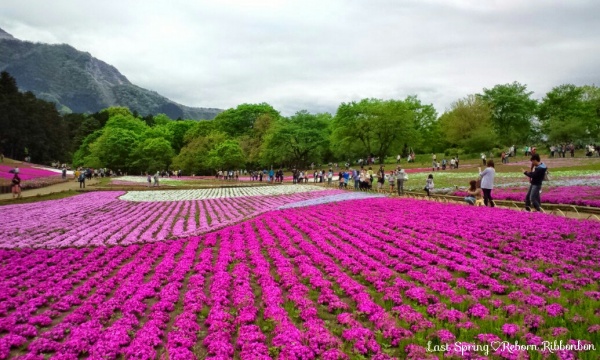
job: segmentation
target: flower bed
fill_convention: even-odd
[[[24,181],[38,178],[42,178],[61,175],[60,171],[31,167],[26,164],[16,164],[19,168],[19,177]],[[14,175],[8,172],[16,167],[14,166],[4,165],[0,164],[0,178],[11,180]]]
[[[254,219],[191,239],[112,247],[49,249],[0,250],[2,269],[0,279],[0,360],[21,354],[33,358],[53,356],[57,358],[126,358],[303,359],[407,358],[420,359],[444,357],[469,358],[530,358],[527,354],[490,346],[502,341],[539,346],[538,359],[551,354],[541,344],[546,341],[599,346],[600,325],[600,223],[499,209],[483,209],[415,200],[376,198],[267,212]],[[558,358],[594,358],[595,352],[553,351]],[[428,345],[450,344],[448,351],[432,353],[426,352]],[[474,346],[464,353],[452,346],[457,342]],[[138,204],[121,201],[124,208]],[[237,211],[228,206],[225,215]],[[113,200],[87,199],[109,203]],[[498,217],[512,220],[497,222]]]
[[[252,196],[265,196],[282,195],[320,191],[325,190],[321,187],[310,185],[277,185],[275,186],[235,187],[227,188],[201,189],[162,191],[130,191],[120,197],[123,200],[137,202],[150,202],[194,200],[243,197]]]
[[[338,190],[324,190],[318,187],[300,186],[289,189],[279,187],[259,188],[214,189],[186,191],[153,191],[126,193],[109,191],[88,193],[54,201],[48,201],[25,204],[2,206],[3,219],[0,229],[0,248],[31,247],[42,247],[49,248],[75,246],[122,245],[168,239],[207,232],[277,208],[283,205],[325,196],[342,193]]]
[[[542,187],[541,199],[543,203],[562,204],[576,205],[581,206],[600,207],[600,187],[594,186],[563,186],[559,187]],[[525,201],[525,197],[529,188],[523,187],[517,188],[497,188],[492,191],[492,198],[500,200]],[[452,195],[461,196],[467,196],[466,191],[455,191]]]

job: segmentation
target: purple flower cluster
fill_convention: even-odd
[[[60,177],[61,175],[60,171],[47,170],[45,169],[31,167],[24,164],[22,165],[18,165],[19,169],[19,176],[22,181],[37,179],[38,178],[53,177],[57,176]],[[10,180],[15,175],[9,172],[15,168],[15,166],[12,166],[0,164],[0,178],[1,178]]]
[[[554,204],[565,204],[595,207],[600,207],[600,186],[559,186],[557,187],[543,187],[541,197],[542,202]],[[501,200],[524,201],[528,188],[496,188],[493,192],[494,199]],[[462,197],[467,196],[466,191],[455,191],[453,195]]]
[[[74,358],[265,359],[434,358],[424,347],[429,339],[441,343],[488,343],[505,340],[537,345],[562,336],[594,340],[599,330],[593,310],[598,307],[597,284],[600,279],[600,223],[498,209],[483,209],[403,199],[373,198],[273,211],[196,237],[119,246],[41,249],[0,249],[0,360],[22,354],[24,358]],[[120,230],[122,236],[139,228],[153,228],[154,222],[145,223],[143,206],[163,213],[157,233],[165,226],[178,227],[179,218],[169,215],[209,209],[222,224],[237,219],[243,207],[270,209],[281,200],[267,197],[252,203],[245,198],[157,203],[134,203],[115,200],[115,193],[104,193],[95,198],[90,193],[84,199],[96,201],[90,209],[121,207],[112,214],[135,214],[119,222],[120,228],[103,236],[101,243]],[[62,234],[50,225],[65,226],[50,202],[48,218],[38,211],[38,229],[14,230],[42,244],[47,235],[63,241],[74,234],[85,234],[82,228]],[[101,230],[108,217],[96,223],[90,215],[71,212],[70,205],[87,206],[75,198],[61,204],[68,216]],[[527,357],[527,353],[500,352],[493,355],[504,358]],[[303,195],[295,194],[285,201],[301,201]],[[445,356],[463,357],[455,348]],[[463,356],[475,359],[481,354],[471,351]],[[511,218],[511,222],[498,222],[497,218]],[[455,221],[459,210],[462,222]]]

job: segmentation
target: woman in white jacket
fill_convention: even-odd
[[[479,174],[481,182],[481,188],[483,193],[484,201],[485,206],[488,206],[488,202],[492,208],[495,206],[492,198],[491,193],[493,189],[495,173],[495,169],[493,160],[487,160],[487,167],[482,172],[480,167],[479,170]]]

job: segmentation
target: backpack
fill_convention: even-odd
[[[79,176],[78,180],[80,181],[78,182],[83,182],[85,179],[85,174],[83,173],[82,172]]]

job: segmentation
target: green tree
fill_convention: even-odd
[[[173,160],[172,166],[183,171],[187,174],[193,174],[210,173],[213,169],[207,165],[208,153],[219,144],[223,143],[228,138],[225,134],[215,131],[213,131],[205,136],[195,137],[183,147],[178,155]]]
[[[260,163],[262,159],[262,154],[265,141],[270,130],[273,128],[280,118],[276,118],[269,114],[263,114],[258,117],[254,123],[253,129],[250,133],[240,136],[238,140],[242,149],[247,157],[247,163],[256,165]]]
[[[222,169],[226,170],[231,169],[239,169],[244,167],[246,158],[238,142],[234,140],[226,140],[218,145],[209,152],[206,164],[209,168],[216,170]]]
[[[149,128],[144,121],[137,118],[133,117],[133,115],[125,115],[118,113],[110,116],[105,126],[107,128],[117,128],[131,131],[137,134],[141,134]]]
[[[131,165],[135,170],[145,172],[154,173],[154,172],[168,169],[174,156],[174,152],[169,141],[163,138],[150,138],[139,142],[136,147],[136,148],[132,154],[132,158],[135,159]]]
[[[598,139],[600,124],[600,114],[598,110],[600,107],[600,92],[598,88],[593,86],[581,87],[570,84],[563,84],[552,89],[542,100],[539,110],[539,117],[543,130],[548,136],[548,140],[552,142],[591,141]]]
[[[349,155],[354,156],[363,156],[371,154],[379,156],[381,161],[394,152],[399,152],[404,142],[414,141],[418,136],[415,127],[415,116],[409,105],[405,101],[395,100],[364,99],[359,102],[343,103],[339,106],[332,125],[332,138],[333,151],[339,156]]]
[[[86,158],[88,161],[91,154],[91,150],[90,145],[94,143],[103,134],[103,130],[101,129],[92,133],[85,137],[78,149],[74,154],[72,162],[75,167],[87,166],[94,167],[103,167],[103,164],[100,164],[100,166],[94,166],[86,163]]]
[[[264,115],[268,115],[274,118],[278,118],[281,115],[272,106],[266,103],[262,103],[260,104],[243,104],[239,105],[234,109],[229,109],[217,115],[213,121],[215,125],[216,129],[227,134],[232,138],[244,135],[251,134],[257,119]]]
[[[527,86],[514,81],[512,84],[507,84],[497,85],[490,89],[484,89],[481,98],[490,105],[492,113],[492,123],[500,142],[505,145],[511,145],[527,141],[530,133],[532,119],[536,112],[538,104],[537,101],[531,98],[532,92],[527,90]]]
[[[205,137],[212,133],[212,132],[216,131],[215,126],[213,121],[197,121],[191,128],[186,131],[183,138],[183,143],[184,145],[189,143],[196,138]]]
[[[98,159],[103,166],[116,170],[122,170],[127,171],[131,168],[130,157],[137,145],[139,135],[131,130],[114,127],[105,127],[100,137],[89,146],[90,150],[90,157]]]
[[[283,118],[276,122],[266,137],[264,145],[264,157],[263,166],[268,163],[289,164],[302,167],[312,162],[321,161],[326,150],[329,140],[328,128],[332,118],[330,114],[321,114],[313,115],[304,110],[298,112],[293,116],[289,118]]]
[[[492,121],[492,111],[489,104],[479,97],[472,95],[466,97],[457,101],[451,105],[451,109],[443,114],[439,119],[440,127],[449,144],[459,147],[468,152],[488,151],[496,146],[497,137],[494,131]]]
[[[440,132],[439,125],[437,121],[437,112],[432,104],[424,104],[415,96],[410,96],[405,99],[406,104],[413,114],[416,134],[412,140],[411,147],[416,148],[425,153],[442,151],[447,147]],[[407,155],[402,153],[403,157]],[[407,141],[404,143],[408,145]]]
[[[172,121],[167,124],[167,128],[171,131],[172,135],[171,143],[173,150],[177,153],[179,153],[181,149],[185,144],[184,140],[186,133],[199,122],[191,120],[187,120],[185,121]]]

